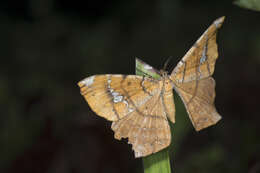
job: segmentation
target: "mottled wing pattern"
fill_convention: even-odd
[[[224,22],[224,17],[221,17],[213,22],[213,23],[203,34],[196,42],[192,47],[185,55],[172,72],[171,74],[171,78],[174,78],[177,82],[181,83],[196,80],[202,79],[208,77],[212,75],[214,71],[216,59],[218,58],[218,53],[217,49],[216,38],[217,30],[221,27],[223,22]]]
[[[115,133],[115,139],[128,138],[130,144],[131,142],[132,147],[135,152],[135,157],[143,157],[159,151],[170,145],[171,139],[170,129],[166,115],[165,104],[162,97],[160,93],[157,93],[154,97],[141,106],[139,106],[137,110],[131,114],[118,121],[112,122],[112,128]]]
[[[140,76],[132,75],[94,75],[83,80],[78,84],[81,88],[81,92],[92,109],[96,114],[113,122],[112,129],[115,133],[115,139],[127,138],[132,145],[136,157],[143,157],[158,151],[168,146],[171,140],[170,128],[168,124],[167,117],[168,115],[174,122],[174,107],[168,107],[170,106],[174,106],[172,94],[172,91],[164,92],[164,85],[162,81]]]
[[[162,95],[164,108],[167,116],[172,123],[175,123],[175,107],[173,94],[172,87],[171,88],[171,89],[167,91],[164,91],[164,93]]]
[[[202,79],[198,81],[194,81],[183,83],[174,89],[178,92],[184,103],[187,111],[194,127],[198,131],[209,126],[216,124],[221,118],[221,117],[217,112],[214,105],[215,93],[215,82],[213,78],[211,77],[207,77],[209,78]]]
[[[219,121],[221,117],[216,111],[214,104],[215,92],[215,84],[214,79],[210,77],[214,71],[216,59],[218,58],[218,53],[216,41],[216,35],[217,31],[221,26],[224,20],[224,16],[214,21],[214,22],[204,33],[182,59],[173,71],[170,77],[174,83],[174,87],[182,99],[184,103],[190,118],[194,126],[197,131],[212,125]]]
[[[116,121],[131,113],[137,109],[137,106],[140,106],[144,104],[154,96],[160,92],[159,82],[150,78],[140,76],[132,75],[111,75],[97,75],[89,77],[83,80],[78,83],[81,89],[81,93],[84,97],[93,111],[98,115],[105,118],[110,121]]]

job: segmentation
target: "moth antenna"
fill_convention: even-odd
[[[174,64],[172,64],[169,69],[170,74],[174,69],[175,68]]]
[[[166,69],[169,63],[172,58],[172,56],[170,56],[166,61],[164,64],[163,69],[165,72],[166,70]]]

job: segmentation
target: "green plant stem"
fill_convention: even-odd
[[[165,149],[161,151],[143,158],[144,173],[171,173],[170,161],[168,151],[168,149]]]

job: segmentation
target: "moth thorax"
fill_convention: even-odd
[[[160,75],[164,78],[166,78],[168,76],[168,72],[164,70],[161,69],[160,71]]]

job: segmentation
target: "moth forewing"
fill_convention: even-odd
[[[174,83],[174,87],[177,93],[179,94],[183,101],[192,123],[196,130],[200,130],[216,123],[222,118],[216,111],[214,103],[215,95],[215,83],[214,79],[210,77],[214,73],[216,59],[218,58],[218,53],[216,39],[217,30],[221,27],[225,17],[221,17],[213,22],[209,27],[196,42],[192,47],[185,55],[172,72],[170,78]]]
[[[208,77],[212,75],[214,71],[216,59],[218,58],[218,55],[216,39],[217,30],[221,27],[223,22],[224,22],[224,17],[221,17],[213,22],[209,27],[195,43],[191,48],[184,56],[174,69],[171,74],[171,79],[176,81],[180,83],[187,82],[194,80],[202,79]]]

